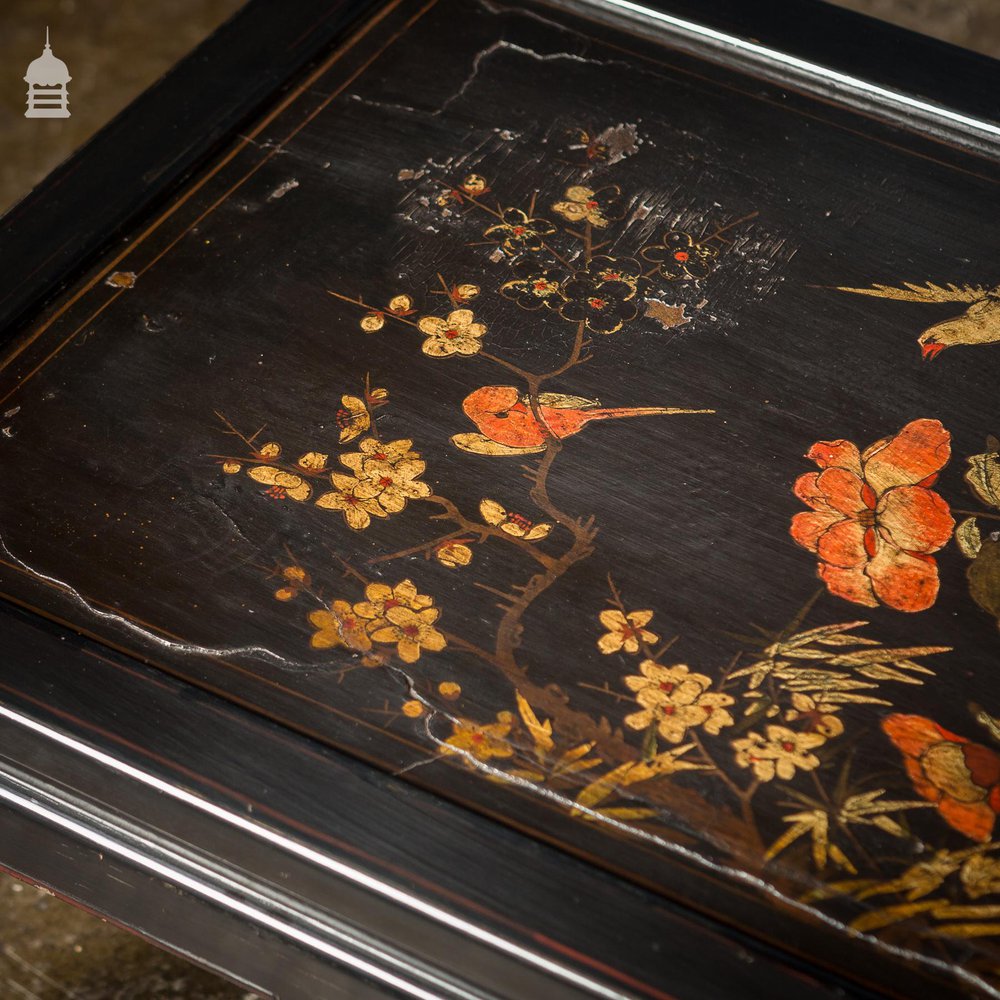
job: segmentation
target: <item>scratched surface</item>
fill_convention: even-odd
[[[994,459],[996,356],[988,320],[948,335],[966,339],[927,364],[917,340],[925,328],[987,300],[986,243],[997,210],[996,165],[724,69],[539,8],[403,3],[195,184],[145,238],[132,240],[26,334],[2,370],[3,447],[10,486],[0,498],[5,593],[288,724],[672,893],[676,861],[723,877],[702,904],[741,919],[747,887],[794,922],[805,908],[838,940],[848,923],[928,962],[954,966],[979,990],[994,964],[992,803],[1000,769],[992,744],[989,681],[996,654]],[[835,502],[813,482],[792,493],[815,443],[892,441],[896,481],[873,473],[840,517],[857,544],[827,559],[788,530],[806,495],[822,513]],[[895,531],[879,534],[888,492],[903,485]],[[516,389],[507,406],[468,401],[476,389]],[[947,506],[978,516],[957,547]],[[611,412],[641,407],[715,411],[636,415],[594,410],[595,399]],[[842,293],[878,282],[901,289],[896,298]],[[905,714],[925,720],[919,733],[888,722]],[[967,457],[979,456],[980,478],[963,483]],[[934,854],[936,875],[913,869]]]

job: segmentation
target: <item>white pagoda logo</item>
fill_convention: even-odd
[[[68,106],[68,83],[71,79],[68,68],[64,62],[53,55],[49,42],[49,36],[47,27],[45,47],[41,55],[29,64],[24,80],[28,83],[26,118],[63,118],[70,117]]]

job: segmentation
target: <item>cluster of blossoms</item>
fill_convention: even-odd
[[[440,614],[431,597],[419,593],[415,585],[407,578],[394,587],[378,582],[366,585],[365,600],[354,604],[341,600],[333,601],[328,607],[312,612],[308,619],[316,630],[311,639],[311,645],[318,649],[342,647],[358,653],[370,653],[374,643],[394,645],[401,660],[411,664],[419,658],[423,649],[437,653],[446,647],[445,637],[435,626]],[[377,665],[380,661],[373,656],[368,662]]]
[[[648,658],[640,663],[640,674],[624,677],[625,684],[634,692],[641,710],[625,717],[624,722],[630,728],[644,731],[655,725],[659,734],[671,743],[680,744],[689,729],[701,728],[712,735],[718,735],[724,727],[733,725],[733,718],[726,708],[735,702],[731,696],[710,690],[712,682],[708,676],[690,672],[686,665],[663,666]]]
[[[346,522],[352,529],[362,530],[368,527],[373,517],[383,518],[403,510],[408,500],[430,496],[432,492],[430,486],[418,480],[427,467],[412,448],[412,441],[408,439],[385,442],[370,437],[359,442],[361,451],[342,455],[339,461],[354,474],[330,473],[330,479],[335,489],[320,496],[316,501],[316,507],[342,511]]]

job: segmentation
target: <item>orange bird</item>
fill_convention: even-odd
[[[478,454],[497,455],[521,455],[544,451],[549,437],[563,439],[579,432],[591,421],[657,415],[715,413],[708,409],[686,409],[662,407],[603,408],[597,400],[557,393],[541,393],[538,397],[538,417],[534,412],[528,398],[512,386],[487,386],[470,393],[463,402],[463,410],[480,432],[457,434],[451,439],[458,448]]]

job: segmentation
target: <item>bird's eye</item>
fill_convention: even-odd
[[[495,417],[499,419],[507,419],[509,416],[509,411],[501,411],[496,413],[495,412]]]

